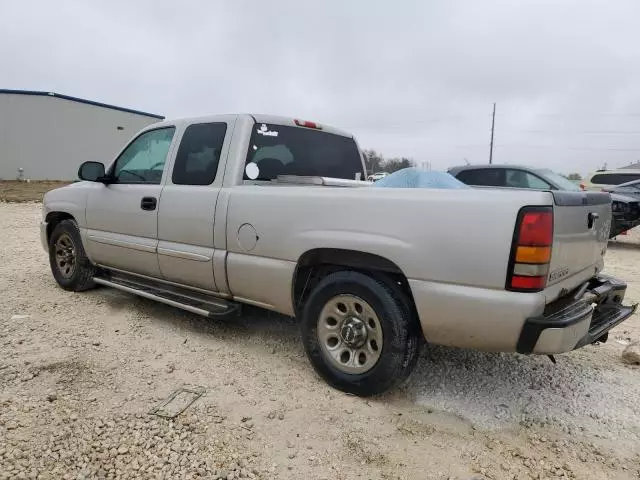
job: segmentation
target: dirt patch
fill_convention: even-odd
[[[11,181],[4,180],[0,180],[0,202],[22,203],[25,202],[40,202],[45,194],[50,190],[61,187],[70,183],[61,181],[19,181],[15,180]]]

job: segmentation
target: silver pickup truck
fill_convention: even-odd
[[[228,115],[160,122],[141,131],[108,166],[86,161],[78,170],[81,181],[45,194],[41,234],[55,280],[65,290],[80,291],[102,284],[210,317],[229,314],[245,303],[300,318],[304,347],[316,371],[334,387],[363,396],[383,392],[407,376],[415,364],[424,337],[427,343],[492,351],[549,354],[567,352],[607,337],[607,332],[632,314],[635,307],[623,306],[626,284],[601,274],[611,220],[610,196],[598,192],[449,190],[372,187],[367,178],[362,156],[353,135],[308,121],[260,115]],[[460,227],[452,233],[452,218]]]

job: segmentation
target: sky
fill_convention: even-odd
[[[405,156],[437,170],[466,163],[488,163],[492,105],[496,102],[494,162],[548,167],[562,173],[586,173],[602,167],[617,168],[640,160],[640,2],[634,0],[401,0],[397,2],[373,0],[230,0],[224,1],[104,0],[3,1],[0,21],[0,88],[50,91],[160,114],[170,118],[223,113],[266,113],[302,118],[336,126],[354,133],[361,147],[374,149],[387,157]]]

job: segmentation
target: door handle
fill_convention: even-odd
[[[587,220],[588,220],[588,227],[590,230],[593,226],[595,222],[599,217],[599,214],[594,212],[589,212]]]
[[[141,209],[149,211],[152,211],[156,209],[157,203],[157,199],[154,197],[143,197],[141,201]]]

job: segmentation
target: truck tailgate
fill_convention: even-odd
[[[553,245],[547,285],[550,286],[560,282],[565,286],[571,286],[570,277],[576,277],[576,287],[582,282],[584,275],[578,275],[588,270],[592,275],[603,268],[603,258],[606,251],[611,221],[611,200],[609,194],[598,192],[555,192],[553,193],[554,201],[554,232]]]

